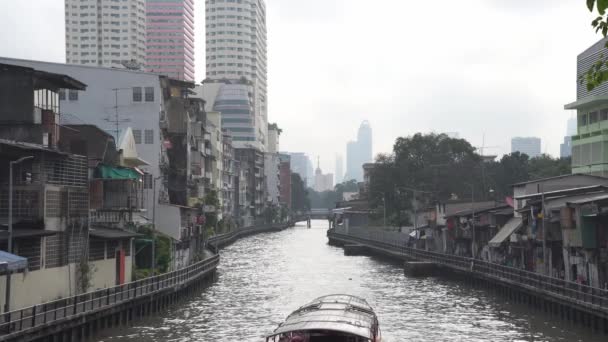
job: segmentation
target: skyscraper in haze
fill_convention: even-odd
[[[531,158],[537,157],[541,155],[541,139],[537,137],[514,137],[511,141],[511,153],[515,152],[519,152],[523,154],[527,154]]]
[[[146,0],[146,70],[151,72],[160,73],[176,79],[194,81],[195,77],[194,46],[194,0]]]
[[[206,78],[210,80],[237,80],[248,87],[248,93],[252,94],[252,113],[251,122],[256,126],[251,129],[256,141],[249,143],[259,148],[265,148],[267,141],[267,52],[266,17],[266,7],[265,0],[225,1],[205,0],[206,14]],[[225,120],[226,116],[222,111],[222,119]]]
[[[124,63],[128,62],[130,66],[143,68],[145,64],[146,50],[146,33],[145,0],[124,0],[120,1],[110,0],[65,0],[65,30],[66,64],[72,64],[124,68]]]
[[[335,170],[335,184],[339,184],[342,183],[344,175],[343,164],[343,159],[342,155],[338,154],[336,156],[335,163],[336,161]]]
[[[363,121],[359,128],[356,141],[347,142],[347,167],[346,174],[344,181],[354,179],[359,182],[363,181],[363,164],[372,162],[372,130],[369,121]]]

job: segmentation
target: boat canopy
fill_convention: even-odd
[[[318,298],[300,308],[287,317],[286,321],[279,326],[270,337],[293,332],[318,331],[330,331],[349,334],[371,340],[375,338],[375,332],[378,328],[377,318],[373,310],[365,300],[354,296],[346,295],[330,295]]]

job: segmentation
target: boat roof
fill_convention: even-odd
[[[326,330],[350,334],[372,340],[374,337],[374,331],[377,330],[377,318],[371,307],[364,299],[350,295],[336,294],[318,298],[294,311],[269,337],[291,332],[301,331]]]

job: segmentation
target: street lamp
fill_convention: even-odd
[[[13,161],[9,161],[9,178],[8,219],[8,245],[7,252],[12,254],[13,227],[12,227],[13,187],[13,166],[34,158],[33,156],[26,156]],[[7,268],[5,299],[5,307],[4,311],[5,313],[9,311],[10,307],[11,275],[11,271]]]
[[[151,259],[152,267],[152,276],[154,276],[156,272],[155,248],[156,236],[156,214],[155,216],[157,202],[156,204],[156,186],[157,180],[158,180],[164,177],[163,176],[159,176],[155,178],[153,178],[153,203],[152,234],[152,261]]]

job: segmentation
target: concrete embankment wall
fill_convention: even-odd
[[[587,327],[592,330],[608,334],[608,291],[545,276],[532,272],[464,257],[431,252],[406,247],[401,237],[396,235],[402,233],[375,231],[350,231],[333,229],[328,232],[329,244],[339,246],[357,244],[366,247],[369,254],[379,255],[403,261],[418,261],[434,263],[437,271],[433,273],[440,276],[455,275],[474,286],[479,287],[506,297],[513,302],[527,304],[536,309],[559,318]]]
[[[191,296],[196,295],[215,280],[215,272],[220,259],[218,253],[202,261],[175,271],[118,286],[110,286],[102,281],[93,285],[97,288],[109,287],[84,294],[52,301],[39,300],[43,295],[55,300],[59,295],[42,293],[39,297],[34,296],[36,289],[21,289],[24,295],[29,292],[32,299],[32,306],[10,312],[0,319],[0,341],[45,341],[72,342],[85,340],[95,335],[101,330],[117,326],[130,324],[144,317],[163,312],[168,308]],[[240,238],[253,234],[284,230],[288,225],[277,225],[275,226],[243,228],[226,234],[215,236],[209,240],[209,246],[216,251]],[[58,281],[68,276],[53,269],[53,274],[40,273],[40,279],[36,282],[42,288],[50,281]],[[96,264],[98,275],[102,275],[116,269],[109,264],[112,260]],[[19,279],[15,277],[13,286],[19,286]]]

